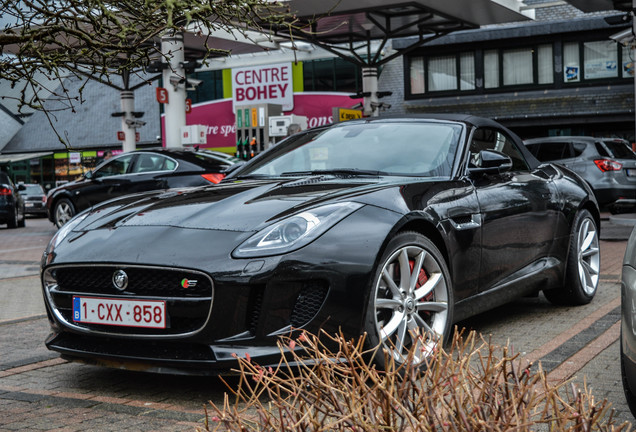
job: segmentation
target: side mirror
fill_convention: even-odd
[[[26,186],[23,184],[22,183],[18,184],[18,188],[17,186],[18,191],[24,191],[26,190]]]
[[[91,171],[86,171],[88,172],[84,173],[84,178],[88,180],[92,179],[93,177],[93,172]]]
[[[473,162],[472,166],[469,166],[469,172],[477,174],[496,174],[505,172],[512,169],[512,160],[507,154],[492,150],[481,150],[477,156],[477,160]]]

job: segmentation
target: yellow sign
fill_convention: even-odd
[[[258,120],[257,108],[251,108],[251,121],[252,127],[256,127],[259,125]]]
[[[351,109],[339,108],[335,108],[334,111],[337,110],[337,117],[339,122],[341,122],[349,120],[358,119],[362,118],[362,110]]]

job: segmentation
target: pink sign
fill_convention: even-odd
[[[197,104],[192,106],[192,112],[186,115],[186,124],[191,125],[199,124],[207,126],[207,143],[200,148],[219,148],[236,147],[236,130],[235,117],[232,106],[232,99],[224,99],[222,100],[214,101]],[[309,93],[294,93],[294,110],[283,114],[294,114],[308,117],[308,127],[315,127],[333,123],[332,107],[349,108],[361,102],[363,99],[352,99],[345,93],[324,93],[313,92]],[[162,131],[165,127],[164,119],[162,114]],[[162,145],[165,147],[165,140]]]

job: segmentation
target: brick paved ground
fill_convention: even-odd
[[[10,253],[0,252],[0,410],[0,430],[110,431],[131,430],[175,431],[192,430],[202,425],[203,406],[209,399],[221,404],[225,387],[218,379],[154,375],[107,369],[66,362],[45,348],[42,342],[48,333],[48,324],[45,318],[37,318],[44,311],[32,301],[14,302],[4,322],[1,318],[9,297],[26,298],[29,292],[39,293],[39,280],[35,274],[42,246],[54,231],[48,221],[28,219],[26,236],[14,236],[13,232],[0,228],[0,250],[13,249]],[[620,377],[616,324],[619,318],[620,290],[619,278],[628,230],[611,227],[603,233],[601,284],[597,296],[591,304],[580,307],[554,307],[542,296],[523,299],[461,323],[480,332],[497,344],[509,344],[529,361],[542,361],[553,380],[571,377],[578,386],[587,381],[597,400],[606,398],[613,404],[618,420],[635,423],[623,398]],[[36,318],[25,318],[30,314]]]

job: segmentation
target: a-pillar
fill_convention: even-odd
[[[362,67],[362,91],[365,95],[363,101],[363,114],[366,116],[379,116],[378,101],[378,97],[377,93],[378,89],[378,69],[375,67]]]
[[[164,142],[167,148],[181,148],[181,127],[186,125],[186,91],[185,72],[182,66],[184,59],[184,43],[183,34],[178,33],[176,34],[162,37],[162,53],[166,61],[169,61],[169,67],[163,70],[163,87],[167,90],[168,98],[168,103],[164,104],[165,122]]]
[[[133,115],[134,107],[134,93],[130,90],[122,90],[120,93],[121,109],[124,115],[121,117],[122,127],[122,131],[124,131],[125,138],[123,144],[123,152],[129,152],[135,150],[136,146],[136,129],[134,125],[135,120]]]

